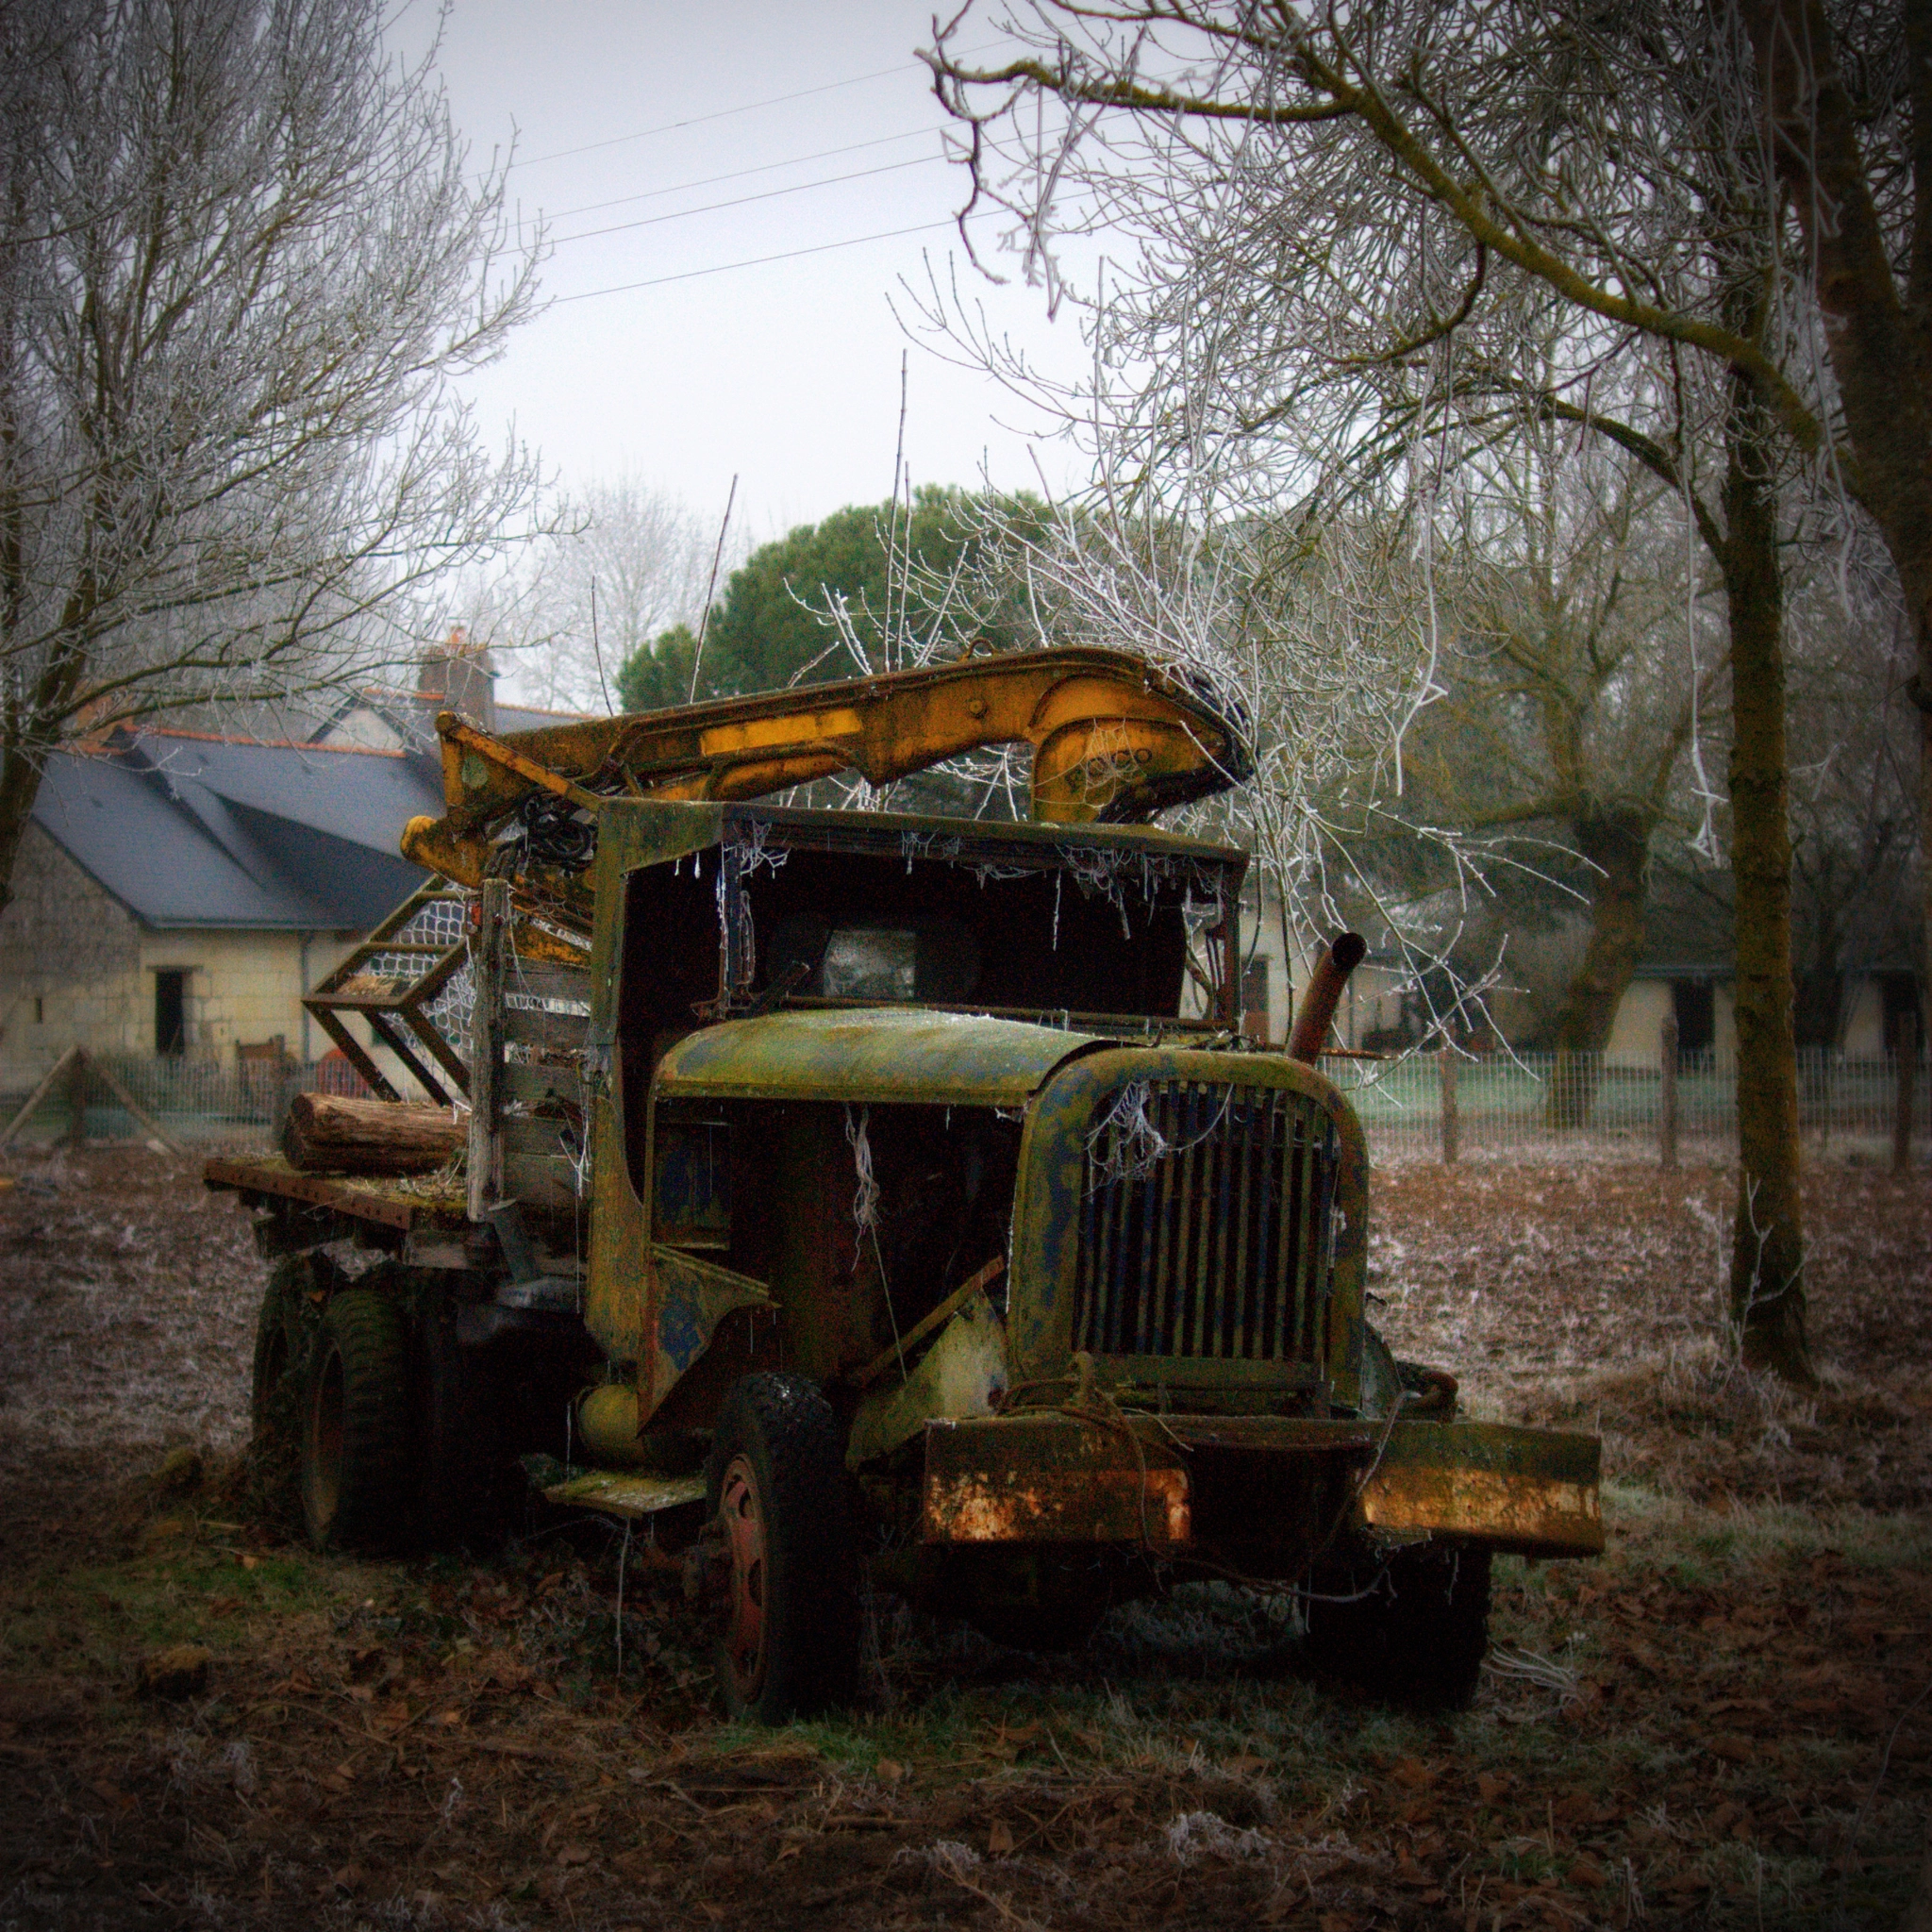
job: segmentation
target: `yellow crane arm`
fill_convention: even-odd
[[[1252,769],[1241,721],[1208,689],[1124,652],[1095,647],[963,658],[942,666],[494,737],[448,711],[439,716],[447,809],[442,819],[413,818],[403,836],[403,851],[418,863],[467,884],[479,881],[495,829],[540,793],[592,812],[607,796],[731,801],[764,795],[842,772],[858,773],[875,787],[978,747],[1024,741],[1034,748],[1031,805],[1034,819],[1050,823],[1132,822],[1242,781]]]

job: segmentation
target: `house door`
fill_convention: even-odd
[[[1672,981],[1673,1008],[1676,1024],[1680,1055],[1704,1054],[1713,1051],[1715,1040],[1713,984],[1708,979],[1688,980]]]
[[[156,974],[155,1015],[156,1054],[163,1056],[182,1056],[185,1052],[185,989],[187,971],[180,969],[159,969]]]

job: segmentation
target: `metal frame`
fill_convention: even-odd
[[[469,1072],[424,1010],[467,960],[470,943],[468,934],[449,946],[393,939],[427,906],[436,902],[469,905],[473,895],[440,877],[433,877],[391,913],[301,1002],[378,1096],[393,1102],[403,1098],[363,1044],[355,1039],[341,1015],[361,1013],[378,1043],[391,1051],[432,1099],[442,1106],[469,1096]],[[401,985],[391,980],[383,991],[347,991],[371,959],[384,953],[421,956],[427,961],[422,974]],[[441,1081],[414,1049],[418,1042],[442,1074]]]

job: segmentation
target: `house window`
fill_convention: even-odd
[[[186,969],[158,969],[156,975],[155,1014],[155,1040],[157,1054],[164,1056],[182,1056],[185,1052],[185,997],[188,974]]]

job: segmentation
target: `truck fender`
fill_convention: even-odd
[[[921,1433],[929,1420],[991,1415],[1010,1383],[1005,1325],[983,1291],[975,1291],[943,1328],[936,1341],[906,1379],[874,1391],[861,1403],[854,1418],[848,1441],[847,1466],[853,1468],[890,1453]]]

